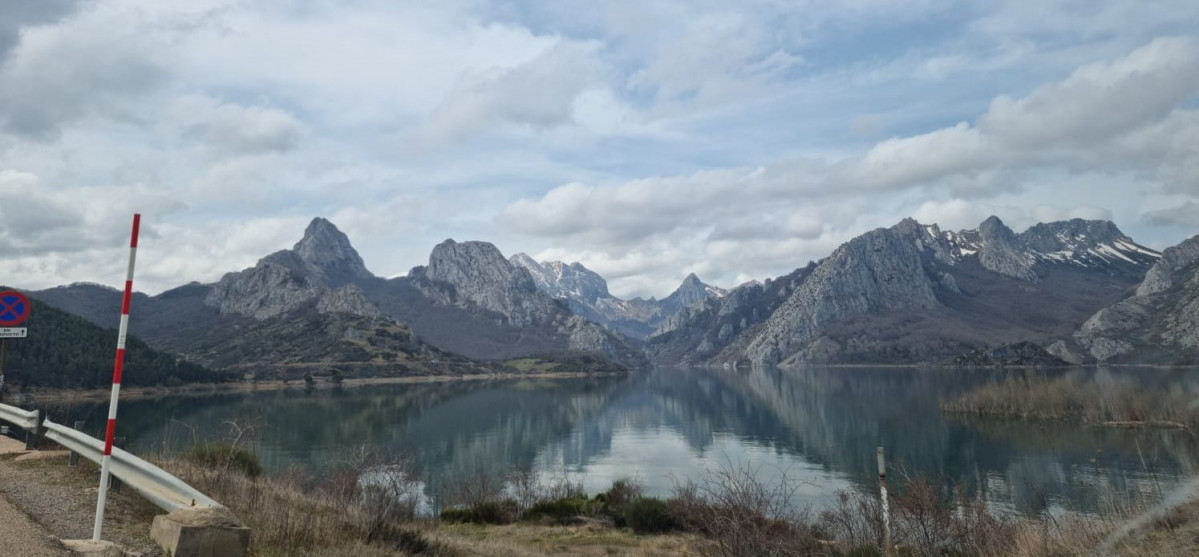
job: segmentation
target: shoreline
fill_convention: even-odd
[[[420,376],[344,378],[341,383],[334,383],[326,377],[318,377],[311,386],[301,380],[289,381],[274,380],[254,382],[244,380],[224,383],[196,383],[170,387],[166,386],[121,386],[121,400],[139,400],[169,397],[186,397],[266,391],[303,390],[310,388],[317,390],[330,390],[336,388],[356,388],[366,386],[396,384],[418,384],[466,381],[535,379],[574,379],[592,377],[612,377],[628,375],[624,372],[539,372],[535,373],[486,373],[459,375],[428,375]],[[20,404],[103,401],[110,398],[111,392],[109,387],[93,389],[70,389],[46,388],[27,393],[14,394],[5,398],[7,403],[16,402]]]

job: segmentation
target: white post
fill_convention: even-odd
[[[878,447],[876,451],[880,486],[880,491],[882,515],[884,530],[884,550],[886,557],[892,557],[892,539],[889,518],[889,508],[886,481],[886,472],[884,452],[884,447]]]
[[[134,214],[130,246],[130,252],[124,291],[114,367],[113,380],[106,432],[96,513],[92,538],[93,542],[100,542],[104,511],[110,476],[111,453],[114,436],[118,402],[124,358],[132,291],[132,285],[140,224],[140,214]]]

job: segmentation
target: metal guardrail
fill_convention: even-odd
[[[17,425],[27,431],[36,429],[39,419],[39,410],[26,411],[19,408],[4,404],[0,404],[0,419]]]
[[[162,469],[120,448],[112,447],[111,474],[160,508],[168,512],[186,508],[209,508],[222,506],[211,498]],[[45,419],[40,423],[44,436],[98,464],[102,461],[104,445],[102,441],[69,427]],[[40,415],[38,410],[28,411],[0,403],[0,419],[15,424],[32,433],[37,433]]]
[[[114,446],[112,452],[111,473],[131,488],[168,513],[183,508],[209,508],[222,506],[211,498],[162,469]],[[77,430],[46,420],[43,424],[46,437],[98,464],[102,461],[104,443]]]

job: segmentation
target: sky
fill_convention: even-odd
[[[34,289],[80,281],[122,285],[132,212],[144,214],[135,287],[153,294],[191,281],[212,282],[298,240],[312,217],[326,217],[344,231],[377,276],[402,276],[443,239],[492,241],[507,255],[523,251],[540,260],[578,261],[605,276],[616,296],[665,296],[690,272],[722,288],[782,274],[826,255],[854,235],[910,217],[951,229],[973,228],[993,213],[1018,232],[1037,222],[1079,217],[1110,219],[1138,242],[1161,250],[1199,232],[1199,2],[870,0],[406,1],[364,0],[0,0],[0,283]]]

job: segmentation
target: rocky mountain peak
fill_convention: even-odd
[[[586,304],[595,304],[598,300],[611,298],[606,281],[603,277],[577,262],[568,264],[560,261],[537,262],[526,254],[518,253],[510,259],[512,263],[527,270],[532,276],[538,289],[553,297],[577,301]]]
[[[1199,262],[1199,236],[1194,236],[1162,252],[1160,259],[1149,270],[1135,293],[1139,296],[1147,296],[1164,292],[1173,286],[1177,281],[1178,272],[1193,266]]]
[[[428,266],[422,271],[423,278],[451,286],[458,301],[469,302],[479,307],[502,314],[514,325],[524,326],[539,322],[552,312],[552,301],[538,290],[532,274],[524,267],[509,261],[493,244],[477,241],[458,242],[448,239],[434,247],[430,255]],[[448,300],[441,292],[434,289],[427,291],[431,295]]]
[[[303,237],[292,249],[303,262],[320,271],[327,286],[334,287],[348,283],[356,279],[364,279],[372,277],[359,254],[352,246],[347,236],[332,223],[324,218],[317,217],[313,219],[306,229]]]
[[[723,297],[727,292],[722,289],[706,284],[694,273],[690,273],[684,279],[678,288],[670,295],[660,301],[662,315],[670,315],[691,307],[707,299]]]
[[[1105,244],[1111,245],[1119,242],[1132,243],[1132,239],[1123,234],[1113,222],[1102,220],[1094,220],[1072,219],[1072,220],[1047,223],[1038,223],[1019,235],[1021,242],[1031,249],[1043,253],[1047,253],[1071,249],[1081,246],[1092,247]]]
[[[983,221],[980,225],[978,229],[982,241],[987,242],[999,241],[1002,242],[1014,242],[1015,238],[1015,234],[999,217],[992,215]]]
[[[991,216],[981,223],[978,230],[981,247],[979,251],[979,261],[984,268],[1003,275],[1032,282],[1036,282],[1039,278],[1032,269],[1033,259],[1022,249],[1017,240],[1015,233],[996,216]]]
[[[513,264],[506,259],[495,245],[487,242],[476,241],[456,242],[452,239],[448,239],[433,248],[425,272],[427,278],[451,284],[456,287],[475,285],[486,286],[519,286],[523,290],[531,292],[536,290],[530,273],[522,267]]]

